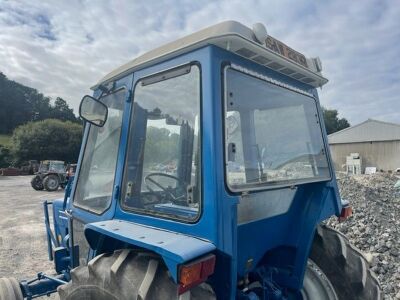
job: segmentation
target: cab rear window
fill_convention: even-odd
[[[277,86],[273,84],[230,68],[225,71],[226,82],[225,101],[226,170],[227,183],[231,190],[238,190],[261,187],[291,184],[330,179],[330,174],[317,111],[317,105],[314,98]]]

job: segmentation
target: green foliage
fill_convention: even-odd
[[[175,133],[171,133],[169,129],[163,128],[159,128],[151,126],[147,128],[146,142],[145,155],[145,162],[152,162],[165,163],[169,162],[178,158],[179,150],[178,152],[179,144],[179,135]]]
[[[0,145],[0,168],[8,167],[8,166],[12,165],[12,157],[10,149],[6,146],[2,145]]]
[[[0,134],[0,145],[7,146],[9,146],[11,143],[11,135],[6,135]]]
[[[11,136],[9,135],[1,135],[0,133],[0,168],[7,167],[12,164],[12,157],[10,149],[11,141]]]
[[[341,130],[346,128],[350,126],[349,122],[344,118],[339,118],[338,115],[338,111],[333,109],[327,109],[323,107],[322,108],[325,125],[327,131],[327,135]]]
[[[78,158],[82,136],[82,129],[81,125],[68,121],[64,122],[56,119],[48,119],[42,121],[30,122],[15,129],[12,136],[12,151],[17,163],[26,160],[63,160],[67,162],[76,162]]]
[[[38,92],[37,90],[23,85],[8,79],[5,75],[0,72],[0,134],[9,134],[18,126],[26,123],[30,121],[42,120],[50,118],[60,119],[65,121],[80,122],[75,116],[72,109],[68,105],[62,98],[57,98],[54,105],[51,105],[50,101],[51,99]]]
[[[77,120],[73,112],[73,109],[70,108],[65,100],[59,97],[57,97],[54,104],[54,107],[51,107],[50,112],[51,110],[51,118],[57,119],[65,121],[69,121],[76,122]]]

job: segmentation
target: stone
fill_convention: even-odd
[[[349,200],[354,212],[352,217],[339,224],[336,217],[330,218],[326,223],[347,235],[351,243],[361,249],[370,264],[371,270],[377,274],[385,294],[385,299],[395,299],[400,300],[400,193],[394,188],[394,184],[400,179],[393,175],[382,173],[378,173],[371,175],[365,175],[349,176],[337,173],[337,176],[340,193],[342,198]]]
[[[399,255],[399,251],[395,249],[391,249],[390,251],[390,255],[395,256],[393,257],[398,257]]]

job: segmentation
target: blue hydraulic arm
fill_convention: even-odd
[[[69,274],[66,273],[58,275],[54,277],[49,276],[42,273],[38,273],[37,278],[29,281],[24,280],[19,282],[20,284],[24,299],[30,300],[39,297],[47,295],[56,292],[58,285],[66,284],[69,279]]]
[[[55,234],[53,231],[50,222],[49,206],[51,206],[53,210],[53,217],[55,220],[60,210],[61,213],[66,212],[62,215],[71,216],[65,211],[68,199],[69,198],[74,177],[70,177],[67,184],[61,210],[61,204],[59,200],[51,201],[44,201],[43,204],[44,217],[45,219],[46,235],[48,246],[48,255],[50,261],[55,261],[55,269],[59,274],[55,276],[49,276],[43,273],[38,273],[36,278],[32,280],[23,280],[19,282],[21,287],[22,292],[25,299],[29,300],[56,292],[58,286],[65,284],[70,280],[70,276],[69,272],[73,265],[74,266],[70,248],[63,243],[60,235],[59,239],[56,237],[57,229],[60,234],[60,225],[56,221],[54,224]]]
[[[48,252],[49,260],[53,262],[53,249],[54,247],[58,247],[60,246],[51,229],[50,224],[49,217],[48,206],[53,204],[53,203],[46,200],[43,203],[44,216],[45,218],[46,235],[48,247]]]

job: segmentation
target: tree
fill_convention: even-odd
[[[330,134],[341,130],[346,128],[350,126],[349,122],[345,118],[341,118],[339,119],[338,115],[338,111],[334,109],[327,109],[323,107],[322,106],[323,115],[327,134]]]
[[[146,138],[145,159],[146,163],[166,163],[178,159],[179,148],[179,136],[177,133],[173,133],[166,128],[159,128],[151,126],[147,128]]]
[[[56,98],[53,108],[52,106],[51,109],[51,118],[58,119],[64,121],[70,121],[75,122],[78,120],[77,119],[73,112],[73,109],[70,108],[65,100],[59,97]]]
[[[76,162],[78,158],[82,136],[82,129],[81,125],[68,121],[64,122],[56,119],[48,119],[42,121],[30,122],[15,129],[12,136],[12,152],[18,164],[26,160],[62,160],[68,162]]]
[[[7,146],[1,145],[0,146],[0,168],[8,167],[8,166],[12,164],[12,154],[11,156],[10,150]]]
[[[60,97],[55,100],[54,107],[51,103],[51,99],[38,92],[37,90],[8,79],[5,75],[0,72],[0,134],[9,134],[18,126],[26,123],[30,121],[45,120],[43,119],[53,118],[75,122],[79,122],[65,100]]]

